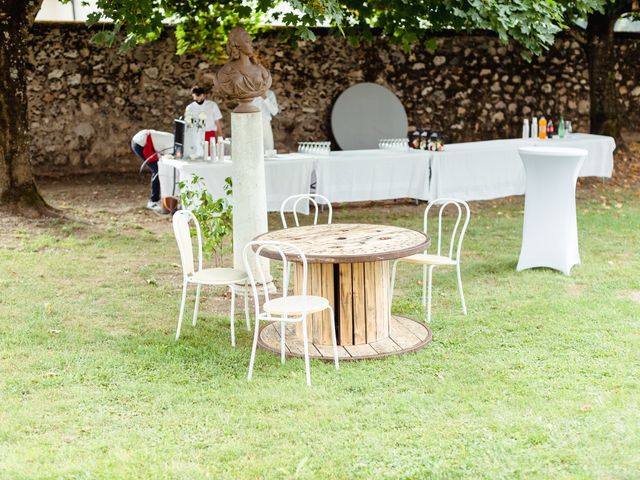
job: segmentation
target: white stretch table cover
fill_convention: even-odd
[[[428,200],[429,196],[429,152],[420,151],[368,150],[333,152],[328,155],[317,157],[316,177],[317,175],[316,193],[324,195],[332,202],[352,202],[408,198]]]
[[[282,201],[291,195],[309,192],[314,164],[314,157],[298,154],[292,154],[264,160],[265,167],[267,200],[267,211],[279,211]],[[193,174],[203,178],[206,187],[215,199],[224,197],[224,181],[226,177],[232,176],[232,162],[228,161],[218,162],[191,162],[163,157],[160,161],[161,166],[174,168],[179,172],[177,181],[190,180]],[[164,197],[163,182],[170,190],[172,174],[166,169],[166,177],[161,171],[161,190]],[[168,176],[168,181],[162,180]]]
[[[540,147],[523,147],[519,151],[526,173],[525,205],[522,244],[517,271],[535,267],[549,267],[569,275],[572,267],[580,262],[577,227],[575,193],[578,174],[588,154],[587,149]]]
[[[431,180],[430,184],[431,198],[451,197],[466,200],[483,200],[523,194],[525,189],[525,178],[524,169],[518,153],[519,148],[530,146],[559,147],[577,147],[587,149],[588,155],[579,173],[580,176],[590,176],[611,177],[613,168],[613,152],[615,148],[615,140],[611,137],[587,134],[573,134],[570,138],[545,140],[531,139],[510,139],[463,143],[446,145],[444,152],[433,152],[431,162]]]

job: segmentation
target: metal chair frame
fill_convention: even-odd
[[[287,260],[285,250],[289,255],[294,254],[297,262],[301,262],[303,271],[302,280],[302,295],[288,296],[289,276],[288,268],[283,269],[283,294],[281,298],[286,306],[288,299],[296,299],[315,298],[307,295],[307,278],[308,266],[306,257],[300,248],[290,243],[271,241],[257,241],[248,242],[243,251],[243,258],[244,266],[248,276],[254,299],[255,311],[254,336],[247,380],[251,380],[254,366],[261,321],[274,322],[280,322],[280,335],[281,363],[285,364],[286,324],[302,323],[304,357],[307,385],[311,385],[307,324],[307,318],[309,314],[306,310],[295,312],[291,315],[286,312],[275,315],[265,311],[261,312],[261,305],[256,278],[249,262],[249,253],[255,249],[255,263],[260,285],[262,286],[264,301],[263,308],[270,300],[267,278],[262,264],[259,260],[261,252],[266,248],[276,252],[284,264]],[[339,368],[333,307],[328,305],[323,309],[329,309],[331,317],[332,336],[335,369]]]
[[[288,228],[285,213],[285,208],[289,202],[293,201],[292,210],[296,228],[299,226],[298,212],[297,209],[299,202],[306,199],[314,205],[314,218],[313,225],[317,225],[319,214],[321,207],[326,205],[328,208],[328,219],[327,224],[331,224],[333,211],[332,206],[328,198],[320,194],[314,194],[308,193],[306,194],[298,194],[287,197],[281,204],[280,213],[283,228]],[[320,199],[320,205],[318,202]]]
[[[423,282],[422,305],[427,307],[427,321],[431,323],[432,285],[433,270],[438,266],[455,266],[457,273],[457,281],[463,312],[466,316],[467,311],[462,284],[460,262],[463,241],[470,219],[470,209],[466,201],[450,198],[439,198],[429,203],[425,210],[423,218],[423,232],[428,235],[428,221],[430,209],[436,205],[440,205],[438,216],[437,243],[436,255],[442,259],[447,259],[452,263],[448,264],[423,262],[415,261],[410,263],[423,263]],[[443,223],[443,214],[448,205],[453,205],[457,211],[457,217],[451,233],[448,255],[442,255]],[[406,259],[401,259],[394,261],[392,271],[390,307],[392,302],[398,261],[408,263]],[[460,232],[459,228],[464,215],[464,220]],[[429,254],[427,249],[423,254]]]
[[[201,229],[198,221],[194,214],[187,210],[179,210],[173,216],[173,227],[180,254],[183,272],[183,283],[181,305],[175,340],[178,340],[180,336],[186,300],[187,288],[189,284],[197,284],[192,326],[196,325],[199,304],[201,287],[203,285],[220,286],[225,285],[229,287],[231,294],[230,319],[231,337],[232,346],[235,347],[235,289],[241,287],[238,283],[244,281],[244,298],[245,316],[248,332],[251,329],[248,304],[248,276],[243,271],[244,278],[233,282],[222,279],[218,282],[214,279],[205,281],[194,278],[197,273],[203,270],[202,239]],[[193,247],[189,222],[194,222],[198,245],[198,269],[194,270]],[[223,271],[228,272],[234,269],[223,269],[213,268],[211,269],[203,269],[214,273]]]

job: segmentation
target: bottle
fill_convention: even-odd
[[[541,139],[546,139],[547,137],[547,121],[543,114],[542,116],[541,114],[539,121],[538,122],[538,137]]]
[[[412,135],[411,144],[411,148],[414,149],[419,149],[420,147],[420,131],[416,130]]]
[[[558,126],[558,135],[560,139],[563,139],[565,136],[565,125],[563,117],[561,116]]]
[[[537,117],[533,116],[531,120],[531,138],[535,138],[534,139],[538,137],[538,121]]]
[[[549,119],[547,127],[547,136],[549,139],[553,138],[554,132],[554,125],[550,115],[549,114]]]
[[[522,134],[522,138],[529,138],[530,134],[530,130],[529,121],[527,118],[524,118],[523,121]]]
[[[427,150],[428,138],[429,131],[423,131],[420,136],[420,149],[423,150]]]

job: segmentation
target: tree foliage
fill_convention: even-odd
[[[108,20],[114,23],[96,36],[99,41],[110,44],[120,42],[124,49],[139,43],[155,39],[161,34],[165,22],[175,23],[179,53],[191,50],[204,50],[214,55],[220,54],[228,30],[239,23],[250,30],[256,29],[261,20],[268,16],[292,28],[299,38],[311,40],[315,38],[312,28],[318,25],[330,25],[356,42],[371,39],[375,28],[390,40],[408,47],[422,41],[429,46],[429,34],[445,31],[469,29],[486,29],[496,32],[502,41],[515,40],[524,47],[525,54],[538,54],[551,45],[557,33],[570,25],[571,19],[604,8],[607,0],[401,0],[292,0],[285,2],[278,0],[263,0],[211,2],[207,0],[97,0],[98,11],[90,16],[90,23]]]

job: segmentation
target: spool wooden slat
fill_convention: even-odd
[[[377,277],[376,273],[378,262],[366,262],[364,266],[365,292],[364,291],[365,299],[366,329],[366,342],[368,343],[378,340],[378,331],[377,327],[379,306],[378,305],[378,300],[381,296],[381,292],[376,288]]]
[[[352,264],[339,264],[339,286],[340,304],[339,316],[340,345],[354,345],[353,336],[353,306],[352,283]]]
[[[354,342],[355,345],[367,343],[366,332],[366,325],[365,292],[364,267],[364,263],[352,263],[352,294],[353,298],[352,302],[353,306],[353,320]]]

